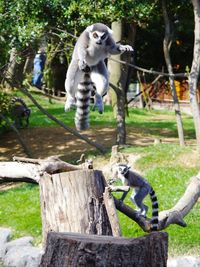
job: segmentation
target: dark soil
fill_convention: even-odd
[[[95,148],[60,127],[50,127],[48,128],[36,128],[26,129],[20,130],[20,134],[30,151],[34,158],[44,158],[50,156],[56,155],[60,156],[63,160],[70,161],[79,159],[81,154],[89,150],[95,150]],[[27,157],[22,148],[14,132],[9,132],[0,136],[0,161],[11,161],[13,156],[18,156]],[[87,137],[96,142],[107,148],[109,148],[116,143],[116,130],[109,127],[96,127],[88,130],[84,132]],[[145,136],[134,128],[130,126],[127,130],[127,144],[136,145],[145,145],[154,143],[154,138],[152,137]],[[173,140],[165,138],[166,143]],[[173,141],[178,142],[174,138]]]

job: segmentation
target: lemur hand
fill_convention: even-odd
[[[121,45],[120,44],[119,49],[121,52],[128,51],[132,52],[135,50],[131,47],[133,46],[127,45]]]
[[[116,180],[113,178],[112,178],[107,181],[108,185],[112,185]]]
[[[85,60],[79,60],[78,65],[80,70],[84,72],[89,72],[90,71],[90,67],[86,64]]]

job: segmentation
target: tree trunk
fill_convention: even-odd
[[[69,233],[48,233],[47,246],[41,262],[40,267],[75,267],[82,266],[88,267],[99,266],[116,266],[129,267],[133,266],[142,267],[163,267],[167,266],[168,237],[166,233],[153,233],[146,236],[134,239],[133,238],[129,238],[102,236],[92,236]]]
[[[197,85],[200,69],[200,4],[199,0],[191,0],[192,4],[193,4],[194,14],[195,25],[194,34],[194,39],[195,37],[194,43],[193,58],[191,70],[189,76],[189,88],[190,104],[193,115],[194,122],[196,135],[197,145],[197,149],[199,153],[200,151],[200,114],[199,105],[197,97]]]
[[[24,79],[23,70],[25,62],[25,60],[21,55],[21,59],[19,56],[20,56],[19,50],[18,52],[16,48],[12,48],[10,55],[10,57],[8,67],[5,73],[5,86],[6,86],[10,88],[17,87],[22,87],[23,77]]]
[[[41,177],[39,182],[40,188],[41,202],[43,229],[43,241],[45,242],[48,231],[65,232],[73,232],[89,234],[108,235],[112,235],[112,232],[108,217],[103,202],[103,198],[102,198],[105,187],[105,181],[101,171],[91,171],[80,170],[70,172],[60,173],[52,175],[47,174]]]
[[[5,86],[10,88],[14,88],[12,87],[16,86],[16,82],[14,78],[15,76],[15,72],[17,64],[17,50],[16,48],[12,48],[11,52],[10,53],[10,57],[8,67],[5,74]]]
[[[170,49],[172,41],[172,35],[169,18],[167,13],[166,0],[162,0],[163,16],[164,16],[165,26],[165,35],[163,43],[163,47],[165,59],[169,74],[172,75],[173,75],[173,70],[170,55]],[[185,145],[184,138],[183,126],[182,121],[181,112],[179,102],[177,95],[175,86],[174,77],[172,76],[169,77],[170,84],[174,105],[175,114],[176,118],[178,134],[179,138],[180,145],[183,146]]]
[[[108,62],[108,69],[110,73],[110,83],[111,87],[115,91],[111,90],[111,99],[112,105],[117,122],[117,144],[126,144],[126,128],[125,124],[126,102],[126,92],[128,87],[131,74],[131,70],[129,66],[121,64],[110,59]],[[116,21],[112,23],[113,36],[116,42],[120,42],[123,40],[132,45],[135,37],[135,28],[128,25],[121,21]],[[125,53],[122,55],[116,55],[112,57],[117,60],[121,60],[122,59],[130,63],[130,54]]]

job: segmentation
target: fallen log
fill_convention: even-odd
[[[61,160],[56,156],[52,156],[45,159],[36,159],[20,157],[13,157],[14,162],[0,162],[0,170],[1,168],[0,177],[0,182],[11,182],[11,181],[15,182],[20,181],[20,182],[39,183],[40,177],[46,172],[50,174],[62,172],[66,172],[75,170],[88,169],[92,169],[93,165],[91,160],[87,160],[79,165],[75,165],[65,162]]]

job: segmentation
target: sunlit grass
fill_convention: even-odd
[[[126,118],[126,123],[127,127],[133,127],[143,134],[156,137],[160,135],[166,137],[178,137],[176,123],[176,119],[173,111],[159,110],[150,110],[134,108],[129,108],[128,116]],[[68,112],[64,112],[64,101],[58,101],[53,99],[49,102],[49,98],[44,96],[40,92],[30,91],[39,104],[44,108],[51,114],[66,124],[70,127],[74,127],[74,123],[75,109]],[[50,119],[45,115],[34,105],[30,99],[20,92],[15,93],[24,98],[27,104],[31,109],[32,111],[30,119],[30,127],[43,127],[58,126],[55,122]],[[92,111],[92,106],[91,104],[90,118],[90,122],[91,126],[116,127],[116,120],[113,114],[111,106],[105,106],[104,114],[99,114],[98,111]],[[182,114],[185,138],[187,139],[194,138],[195,136],[193,121],[192,117],[186,114]]]
[[[0,223],[1,227],[8,227],[12,229],[13,238],[26,235],[30,235],[35,237],[35,242],[40,244],[41,240],[41,230],[42,232],[41,225],[40,207],[39,194],[39,189],[37,185],[23,184],[22,186],[4,191],[0,191]]]

